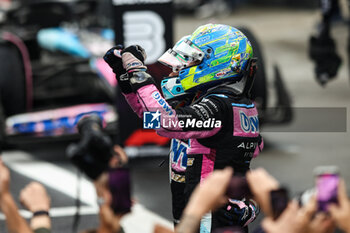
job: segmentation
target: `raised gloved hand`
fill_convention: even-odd
[[[107,64],[111,67],[113,71],[116,75],[116,78],[120,87],[121,91],[126,94],[131,93],[132,91],[129,81],[128,75],[126,75],[126,70],[124,69],[122,60],[121,53],[125,46],[121,45],[116,45],[118,46],[113,47],[107,51],[103,58]]]
[[[147,67],[144,65],[144,61],[145,61],[147,56],[146,55],[145,51],[141,46],[137,45],[133,45],[126,48],[121,52],[123,65],[124,69],[129,73],[131,72],[146,71]]]
[[[146,55],[145,51],[141,46],[137,45],[133,45],[126,48],[121,52],[122,56],[123,67],[125,68],[128,74],[132,90],[135,92],[140,88],[147,85],[155,83],[152,77],[147,73],[146,74],[147,68],[144,64],[145,58],[146,60]]]

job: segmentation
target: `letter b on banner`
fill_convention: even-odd
[[[148,65],[156,63],[158,58],[165,52],[166,48],[171,48],[173,43],[172,39],[173,35],[172,16],[172,4],[171,0],[113,0],[114,7],[116,40],[116,44],[123,44],[126,46],[137,44],[142,46],[146,50],[147,56],[146,64]]]

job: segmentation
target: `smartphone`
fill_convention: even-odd
[[[131,206],[131,192],[130,177],[130,173],[129,168],[125,167],[121,167],[111,170],[109,173],[109,178],[108,182],[110,191],[112,195],[112,202],[111,207],[116,214],[122,214],[130,212]]]
[[[226,194],[229,198],[240,200],[244,198],[247,198],[252,197],[252,193],[251,192],[247,181],[245,177],[241,176],[233,176],[230,181],[229,185],[227,189]]]
[[[288,192],[287,189],[283,188],[281,188],[277,190],[272,190],[270,193],[270,200],[272,211],[273,218],[276,219],[279,217],[286,208],[288,204],[289,200]]]
[[[316,177],[316,196],[318,204],[318,211],[324,212],[328,212],[328,207],[330,203],[338,203],[338,197],[337,199],[338,193],[339,175],[339,171],[338,167],[334,166],[321,166],[315,168],[314,173]]]

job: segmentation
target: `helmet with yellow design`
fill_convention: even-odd
[[[182,40],[181,43],[176,44],[172,50],[173,54],[181,55],[181,59],[185,61],[179,72],[179,78],[184,91],[201,90],[210,88],[220,83],[228,81],[233,82],[240,81],[244,75],[250,59],[253,57],[253,52],[252,47],[248,39],[242,32],[235,28],[227,25],[217,24],[208,24],[199,27],[188,37]]]

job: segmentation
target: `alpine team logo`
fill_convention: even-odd
[[[156,112],[144,112],[143,119],[143,128],[146,129],[159,129],[161,126],[161,114],[158,109]]]
[[[240,111],[240,117],[241,127],[244,132],[248,133],[250,132],[255,133],[259,132],[259,123],[258,116],[248,116],[243,112]]]

